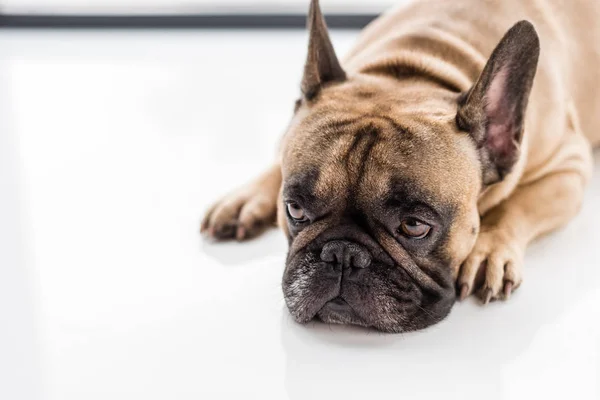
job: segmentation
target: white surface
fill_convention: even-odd
[[[143,14],[162,13],[217,12],[287,12],[306,13],[309,6],[310,0],[0,0],[4,13],[61,13],[72,14],[101,13],[105,14],[120,13],[139,13]],[[358,13],[365,12],[378,13],[408,0],[320,0],[324,12],[335,12]]]
[[[537,243],[528,251],[524,283],[509,302],[481,307],[473,300],[457,305],[446,321],[425,331],[401,335],[385,335],[365,330],[313,323],[300,327],[289,318],[279,286],[287,243],[277,230],[247,245],[203,243],[198,232],[201,213],[215,198],[248,179],[268,164],[293,108],[304,54],[306,35],[292,32],[236,33],[3,33],[0,37],[0,383],[0,399],[92,400],[97,399],[401,399],[598,399],[600,395],[600,251],[598,229],[600,222],[600,174],[596,174],[580,216],[563,230]],[[341,53],[349,47],[355,33],[336,33],[334,38]]]

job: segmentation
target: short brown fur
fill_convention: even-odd
[[[453,223],[438,253],[446,255],[461,298],[476,291],[484,302],[506,297],[521,284],[524,251],[531,240],[566,223],[578,210],[592,169],[591,147],[600,144],[600,95],[593,89],[600,78],[600,2],[492,0],[422,0],[384,14],[366,28],[339,68],[316,0],[311,10],[311,45],[302,87],[304,94],[282,142],[279,160],[268,172],[242,190],[224,198],[211,209],[202,224],[202,230],[217,238],[250,238],[276,220],[291,239],[290,255],[308,246],[334,224],[340,224],[349,204],[369,214],[377,201],[385,196],[398,175],[423,189],[431,201],[452,206]],[[490,82],[500,76],[498,70],[512,62],[517,70],[508,70],[516,86],[505,90],[515,99],[519,125],[504,151],[517,145],[517,152],[500,160],[505,155],[482,153],[489,115]],[[288,178],[313,169],[319,170],[313,195],[330,203],[332,215],[292,235],[285,209],[284,184]],[[390,234],[373,229],[372,235],[393,259],[402,248],[390,239]],[[515,25],[514,32],[505,36],[508,44],[496,47],[505,32],[521,19],[532,22]],[[413,256],[417,266],[428,274],[430,260]],[[499,55],[484,66],[495,48]],[[325,60],[312,59],[317,54],[325,54]],[[530,55],[537,51],[541,55],[533,61]],[[384,330],[394,330],[385,325],[373,325]]]

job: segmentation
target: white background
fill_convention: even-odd
[[[301,327],[288,317],[280,287],[286,244],[282,234],[274,230],[255,242],[218,244],[203,241],[198,232],[201,215],[213,200],[268,166],[294,105],[305,51],[306,34],[297,32],[42,32],[1,32],[0,42],[0,399],[92,400],[97,399],[398,399],[599,399],[600,364],[600,175],[595,176],[580,216],[566,228],[536,243],[527,252],[525,282],[509,302],[481,306],[473,299],[457,305],[446,321],[423,332],[391,336],[361,329],[311,323]],[[341,54],[352,44],[355,32],[334,32],[334,40]]]
[[[197,12],[288,12],[305,13],[308,9],[310,0],[2,0],[0,3],[5,13],[145,13],[174,13]],[[379,13],[391,7],[407,1],[408,0],[320,0],[321,6],[324,12],[347,12],[351,13],[370,12]]]

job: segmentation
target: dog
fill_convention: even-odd
[[[200,230],[214,239],[250,239],[277,222],[290,241],[281,287],[290,313],[301,324],[316,318],[328,323],[362,325],[386,332],[405,332],[424,328],[445,319],[456,300],[475,294],[485,303],[506,298],[521,284],[525,249],[532,240],[567,223],[578,211],[592,168],[592,148],[600,144],[600,95],[596,88],[600,78],[600,3],[553,0],[421,0],[383,14],[365,28],[343,63],[337,60],[318,1],[312,0],[308,16],[309,46],[301,86],[301,98],[296,102],[294,115],[284,135],[276,163],[253,182],[227,196],[208,210]]]

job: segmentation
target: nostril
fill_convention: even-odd
[[[354,255],[353,266],[357,268],[367,268],[371,263],[371,258],[370,254],[365,251],[360,251],[359,253]]]
[[[335,256],[330,252],[323,249],[321,253],[320,257],[322,261],[331,263],[335,261]]]
[[[338,253],[340,248],[334,243],[327,243],[322,249],[321,254],[320,256],[322,261],[330,263],[336,263],[342,259]]]
[[[345,268],[366,268],[371,264],[372,258],[369,252],[362,246],[355,243],[344,241],[336,240],[328,243],[323,246],[320,256],[322,261],[341,265]]]

